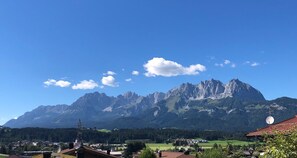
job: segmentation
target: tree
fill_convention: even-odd
[[[281,133],[277,133],[273,136],[265,136],[264,142],[265,141],[266,143],[266,148],[264,158],[270,158],[274,157],[281,158],[296,158],[297,156],[297,130],[295,129],[291,131],[290,130],[287,134]]]
[[[193,146],[196,152],[200,151],[199,150],[199,144],[197,143],[196,142]]]
[[[234,149],[233,145],[229,142],[227,142],[227,144],[226,149],[228,154],[232,154],[232,153]]]
[[[202,153],[197,155],[198,158],[225,158],[227,157],[226,153],[221,149],[223,148],[211,148],[213,149],[205,150],[206,151]]]
[[[215,142],[212,148],[217,149],[219,148],[218,144],[216,143]]]
[[[157,157],[155,153],[150,149],[149,148],[145,148],[141,153],[139,157],[140,158],[156,158]]]
[[[225,153],[220,145],[218,145],[215,143],[211,149],[206,150],[202,153],[197,154],[196,157],[199,158],[226,158],[227,156],[227,154]]]
[[[124,157],[131,157],[133,153],[133,152],[137,152],[141,150],[146,147],[144,143],[142,142],[138,142],[138,141],[136,142],[131,142],[127,144],[127,147],[124,152]]]
[[[1,145],[0,152],[0,153],[5,154],[7,154],[7,150],[5,146],[3,145]]]

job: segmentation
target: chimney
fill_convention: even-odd
[[[108,156],[109,155],[110,155],[111,150],[109,148],[107,151]]]

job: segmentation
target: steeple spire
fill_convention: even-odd
[[[74,144],[75,148],[78,148],[82,146],[83,144],[82,133],[82,129],[83,129],[81,120],[79,118],[77,126],[77,136],[76,140]]]

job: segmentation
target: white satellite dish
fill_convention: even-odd
[[[271,116],[268,116],[266,119],[266,123],[270,125],[271,124],[273,124],[274,120],[275,119]]]

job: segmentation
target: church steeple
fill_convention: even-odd
[[[82,128],[83,129],[81,120],[79,118],[77,126],[77,137],[75,141],[74,146],[75,148],[79,148],[79,147],[83,146],[82,132]]]

